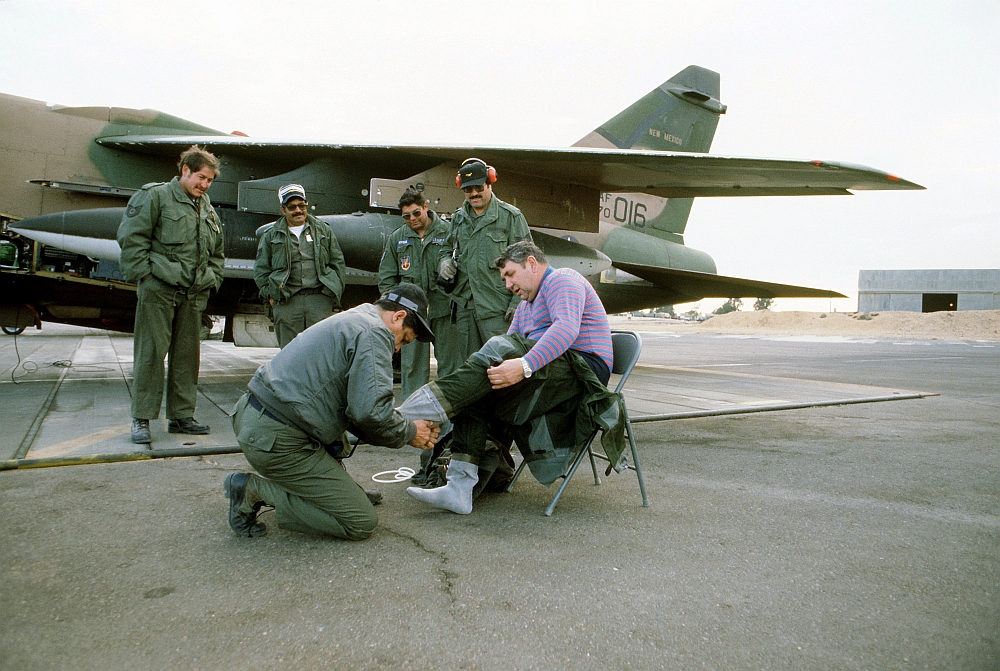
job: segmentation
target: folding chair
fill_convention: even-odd
[[[622,397],[621,407],[624,415],[625,430],[631,449],[633,464],[626,464],[627,468],[636,471],[644,508],[650,505],[645,486],[632,429],[622,390],[633,368],[640,356],[642,343],[640,336],[633,331],[612,331],[612,339],[614,358],[612,373],[621,376],[614,391]],[[563,480],[558,490],[544,514],[551,516],[562,494],[581,463],[585,455],[589,456],[596,485],[601,484],[596,465],[595,457],[609,462],[605,475],[609,475],[614,467],[607,456],[592,449],[592,444],[600,429],[596,428],[583,444],[571,465],[562,476]],[[526,465],[526,462],[522,461],[506,489],[509,493]]]

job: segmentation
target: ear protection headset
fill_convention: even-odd
[[[456,175],[456,186],[461,187],[461,169],[472,163],[480,163],[486,167],[487,177],[487,183],[492,185],[497,182],[497,173],[494,167],[490,166],[480,159],[476,158],[469,158],[462,163],[458,172]]]

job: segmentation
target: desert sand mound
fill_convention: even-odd
[[[887,338],[979,340],[1000,341],[1000,310],[921,313],[909,312],[855,313],[823,313],[792,311],[782,312],[758,311],[741,311],[715,316],[693,328],[699,331],[729,333],[775,333],[805,335],[833,335]]]
[[[767,334],[836,336],[881,338],[1000,341],[1000,310],[921,313],[909,312],[853,313],[828,313],[793,311],[778,312],[764,311],[741,311],[715,316],[702,323],[694,323],[647,318],[630,318],[616,317],[612,319],[612,328],[738,334]]]

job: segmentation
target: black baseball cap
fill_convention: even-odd
[[[488,170],[485,163],[477,159],[470,159],[459,169],[460,188],[482,185],[488,181]]]
[[[385,300],[396,303],[402,309],[415,316],[417,323],[416,335],[419,342],[434,342],[435,337],[427,321],[428,309],[428,300],[424,291],[417,285],[404,282],[392,287],[381,295],[379,300]]]

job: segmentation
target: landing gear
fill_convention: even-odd
[[[4,334],[11,335],[19,335],[27,328],[23,326],[19,327],[10,327],[4,326],[0,327]]]

